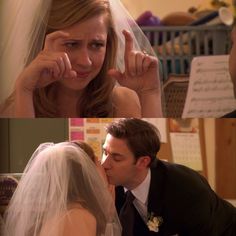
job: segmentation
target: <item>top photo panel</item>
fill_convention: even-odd
[[[173,118],[236,117],[236,47],[233,43],[236,41],[235,18],[236,7],[231,0],[220,1],[184,0],[177,4],[169,0],[164,1],[150,0],[138,4],[133,0],[2,0],[0,4],[0,118],[43,118],[104,117],[114,118],[125,117],[150,118],[172,117]]]

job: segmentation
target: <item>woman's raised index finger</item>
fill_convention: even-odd
[[[124,31],[122,32],[125,37],[125,55],[128,55],[133,49],[133,39],[130,32],[126,30],[122,30]]]
[[[69,35],[69,33],[62,31],[56,31],[47,35],[45,41],[44,50],[49,50],[49,51],[53,50],[53,44],[55,41],[56,40],[60,39],[64,39],[68,37]]]

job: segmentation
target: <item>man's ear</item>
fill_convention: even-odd
[[[147,168],[149,165],[151,161],[151,158],[148,156],[141,156],[143,157],[139,157],[136,163],[136,165],[137,167],[142,169],[143,168]]]

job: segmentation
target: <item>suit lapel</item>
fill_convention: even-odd
[[[162,212],[162,209],[164,198],[165,180],[165,169],[162,162],[159,160],[155,160],[152,167],[151,168],[151,180],[148,198],[148,212],[150,213],[154,213],[154,215],[159,216],[161,216]]]
[[[165,195],[166,189],[165,191],[166,185],[166,169],[165,164],[161,161],[157,159],[156,159],[153,164],[151,168],[151,179],[149,192],[148,199],[148,213],[151,214],[151,212],[154,216],[158,217],[162,217],[164,216],[163,208],[163,204],[165,199]],[[149,232],[149,235],[163,235],[164,231],[165,219],[163,218],[163,223],[164,224],[159,227],[159,231],[157,233],[152,231]]]

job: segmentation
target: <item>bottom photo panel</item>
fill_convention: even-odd
[[[185,235],[193,236],[201,235],[218,236],[223,235],[236,236],[236,119],[194,118],[183,119],[169,118],[147,118],[143,119],[129,118],[85,118],[55,119],[39,118],[37,119],[0,119],[0,235],[7,236],[69,236],[82,235],[112,236]]]

